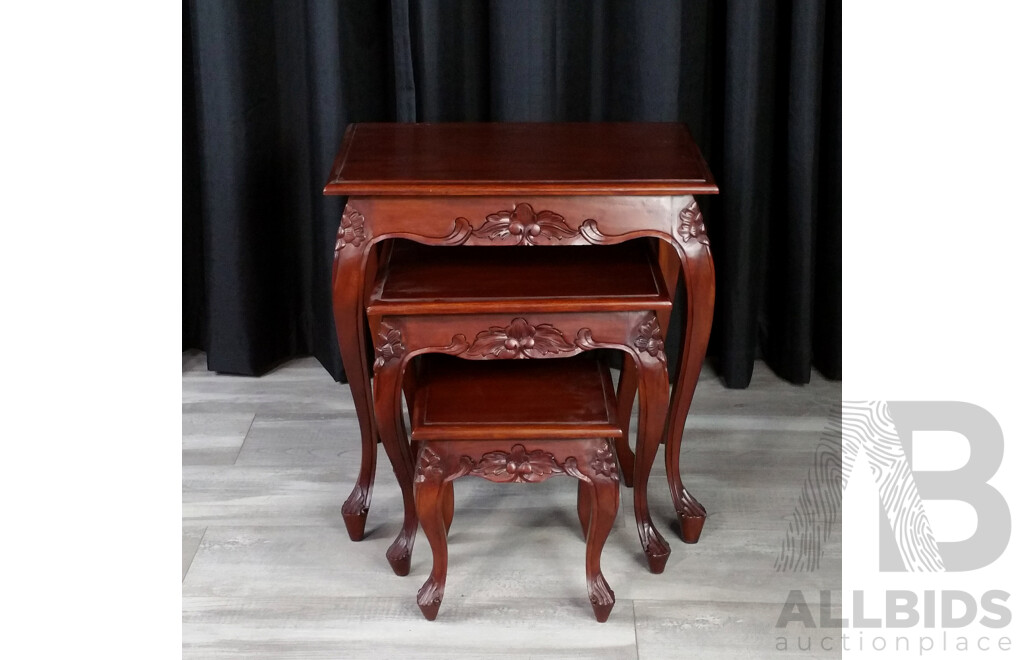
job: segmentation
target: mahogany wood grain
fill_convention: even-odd
[[[719,191],[686,126],[678,123],[462,123],[458,124],[354,124],[348,128],[324,193],[340,195],[538,195],[549,194],[590,195],[713,194]]]

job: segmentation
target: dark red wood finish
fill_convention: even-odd
[[[401,417],[399,383],[405,380],[411,358],[422,353],[443,353],[470,360],[529,360],[570,356],[599,348],[615,348],[633,357],[620,389],[620,405],[628,411],[637,390],[640,394],[637,446],[640,460],[636,462],[627,442],[628,414],[622,419],[620,433],[613,433],[625,474],[634,484],[634,508],[640,540],[652,572],[660,573],[671,551],[651,520],[646,497],[648,478],[665,425],[669,384],[657,314],[669,311],[671,302],[650,248],[644,240],[630,245],[584,249],[579,259],[563,261],[556,256],[574,248],[545,248],[550,255],[543,272],[582,279],[602,279],[603,271],[643,273],[647,275],[619,283],[621,298],[604,295],[583,295],[573,298],[519,297],[520,281],[513,278],[498,279],[487,300],[454,300],[448,285],[452,279],[471,279],[478,273],[473,266],[433,269],[433,261],[394,263],[403,253],[397,249],[383,262],[382,271],[368,305],[376,350],[374,404],[382,441],[395,468],[406,504],[406,522],[387,555],[397,575],[407,574],[416,528],[412,490],[406,478],[412,471]],[[417,301],[406,297],[400,302],[402,313],[377,316],[390,305],[378,299],[376,293],[390,290],[387,280],[396,269],[403,273],[403,279],[417,282]],[[497,272],[516,272],[515,256],[523,251],[486,248],[495,257],[488,265]],[[504,392],[489,392],[470,397],[461,411],[453,410],[451,415],[474,415],[477,408],[488,405],[485,397],[504,398]],[[510,421],[503,428],[507,438],[535,437],[533,430]],[[503,310],[525,310],[520,316],[477,308],[501,301]],[[436,305],[461,305],[461,312],[447,311],[440,315],[433,310]],[[564,437],[573,430],[546,429],[547,437]],[[471,427],[459,435],[452,424],[447,432],[461,438],[475,435]],[[559,289],[539,283],[533,293]],[[646,300],[646,307],[635,309],[637,300]],[[512,412],[517,404],[507,403]]]
[[[681,195],[719,192],[709,170],[685,125],[673,123],[463,123],[455,124],[354,124],[348,128],[324,194],[392,196],[507,195]]]
[[[407,345],[458,352],[474,359],[501,358],[485,351],[473,356],[472,340],[489,328],[511,328],[518,317],[532,327],[557,326],[574,352],[606,345],[632,354],[620,384],[619,411],[625,413],[639,388],[642,431],[637,438],[637,464],[633,470],[635,514],[653,571],[669,549],[648,520],[645,479],[665,427],[667,473],[684,541],[697,541],[705,510],[683,487],[679,472],[679,447],[686,417],[708,341],[714,300],[714,271],[703,219],[693,195],[718,191],[685,127],[671,124],[357,125],[348,131],[325,194],[351,194],[339,228],[334,273],[334,310],[343,360],[349,377],[362,432],[363,456],[359,479],[343,510],[351,538],[361,539],[375,471],[377,424],[400,484],[411,484],[413,458],[393,413],[403,378],[399,359]],[[550,257],[554,266],[564,253],[550,246],[578,246],[595,252],[636,239],[658,240],[658,264],[670,301],[676,279],[681,274],[686,293],[678,382],[669,399],[661,332],[668,328],[669,305],[616,292],[601,299],[600,291],[574,297],[570,286],[558,278],[555,297],[545,299],[534,281],[510,280],[511,295],[482,296],[473,282],[435,300],[416,299],[415,283],[398,277],[393,287],[374,290],[379,263],[386,265],[392,239],[408,239],[428,246],[514,251],[533,274],[544,272],[541,264]],[[397,572],[407,560],[416,520],[410,492],[406,500],[407,519],[403,534],[388,553]],[[376,416],[370,385],[370,366],[363,356],[368,320],[377,352]],[[468,261],[478,260],[472,279],[502,281],[498,271],[488,272],[487,259],[466,252]],[[580,313],[617,309],[601,325]],[[527,357],[563,357],[571,352],[564,349]],[[659,421],[670,410],[668,425]]]
[[[428,356],[420,375],[412,409],[412,437],[417,441],[418,453],[414,477],[417,514],[433,553],[433,570],[416,597],[425,618],[435,620],[444,594],[448,565],[447,534],[452,517],[445,508],[454,480],[466,474],[501,483],[538,483],[558,474],[579,478],[577,511],[586,544],[586,578],[592,608],[599,623],[606,621],[614,604],[614,594],[601,572],[600,557],[618,509],[618,472],[614,453],[603,434],[621,435],[609,371],[599,360],[578,357],[562,360],[504,360],[471,365],[465,361],[441,356]]]
[[[387,270],[376,282],[368,302],[367,314],[373,315],[425,314],[461,314],[471,308],[473,312],[597,311],[648,310],[671,310],[671,298],[656,259],[652,259],[650,246],[636,241],[610,246],[571,246],[540,250],[523,250],[518,247],[430,247],[400,239],[385,263]],[[517,308],[509,309],[509,299],[514,299]]]
[[[464,360],[442,355],[430,355],[426,378],[419,379],[411,415],[413,440],[535,439],[591,437],[619,438],[622,433],[617,421],[616,401],[607,367],[595,359],[539,360],[491,360],[468,368]]]

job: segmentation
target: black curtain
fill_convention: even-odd
[[[689,125],[723,191],[719,197],[701,198],[716,265],[718,288],[710,358],[729,387],[748,386],[754,360],[760,357],[791,382],[807,382],[813,365],[829,378],[841,377],[840,271],[841,3],[834,1],[678,1],[524,0],[258,1],[194,1],[184,3],[183,107],[183,346],[206,350],[210,370],[254,376],[295,355],[314,354],[336,378],[344,378],[334,334],[329,285],[334,236],[345,200],[320,195],[334,154],[350,121],[684,121]]]

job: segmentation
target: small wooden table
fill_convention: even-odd
[[[534,124],[354,124],[347,131],[324,194],[350,196],[338,230],[333,278],[333,302],[339,345],[359,418],[363,452],[358,482],[342,510],[351,539],[362,539],[373,483],[378,432],[370,383],[371,368],[365,351],[368,335],[366,308],[385,251],[394,239],[408,239],[428,246],[603,246],[649,237],[659,241],[658,265],[671,294],[681,273],[686,295],[678,373],[663,437],[669,485],[684,541],[696,542],[706,514],[702,506],[683,487],[679,470],[679,452],[684,425],[707,345],[714,304],[714,269],[702,215],[693,195],[718,193],[718,188],[685,125],[632,123]],[[665,363],[662,328],[667,330],[670,310],[661,308],[631,331],[632,350]],[[374,337],[379,365],[404,352],[401,336]],[[624,377],[637,379],[629,360],[625,360]],[[408,467],[395,465],[396,474]]]
[[[455,479],[468,474],[499,483],[540,483],[558,474],[578,478],[577,512],[586,544],[586,578],[591,605],[598,622],[606,622],[616,599],[601,570],[601,555],[619,505],[618,468],[609,439],[622,436],[608,367],[600,360],[587,356],[556,360],[492,360],[478,365],[441,355],[430,355],[421,366],[411,412],[412,437],[419,446],[414,480],[417,513],[433,554],[433,569],[417,596],[418,605],[427,619],[435,620],[444,595],[448,563],[447,535],[454,511],[447,498]],[[504,393],[501,400],[489,395],[496,391]]]

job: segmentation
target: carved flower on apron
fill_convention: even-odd
[[[691,239],[695,239],[700,243],[704,245],[709,245],[709,240],[706,232],[706,228],[702,214],[695,200],[691,200],[687,206],[680,213],[680,223],[678,231],[684,243]]]

